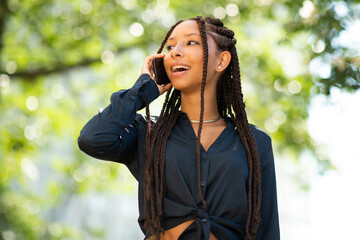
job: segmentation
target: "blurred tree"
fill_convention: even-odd
[[[229,28],[235,30],[248,111],[252,122],[268,131],[274,140],[277,152],[296,160],[303,151],[309,150],[315,154],[321,171],[331,167],[331,163],[311,139],[306,129],[307,109],[311,98],[317,94],[330,94],[332,86],[353,92],[360,87],[360,73],[359,40],[352,35],[359,26],[360,1],[261,0],[251,1],[230,0],[226,1],[171,1],[165,0],[151,1],[109,0],[65,0],[61,1],[47,0],[1,0],[0,5],[0,140],[0,239],[80,239],[83,232],[62,222],[56,206],[65,205],[71,196],[92,191],[134,191],[134,186],[123,181],[126,177],[121,166],[109,163],[93,161],[78,150],[76,140],[82,126],[99,108],[108,105],[110,94],[117,89],[130,87],[137,77],[144,57],[156,51],[168,28],[180,18],[184,19],[198,15],[209,15],[222,19]],[[98,237],[103,234],[90,228],[88,232]],[[102,184],[105,179],[108,184]]]

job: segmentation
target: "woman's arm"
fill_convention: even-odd
[[[128,164],[134,159],[134,154],[137,149],[136,145],[139,131],[144,130],[146,122],[143,117],[136,112],[149,104],[160,95],[167,91],[171,88],[171,83],[164,86],[157,85],[151,76],[153,74],[152,59],[156,57],[164,57],[166,54],[156,54],[146,57],[141,70],[141,75],[132,88],[127,90],[123,90],[113,93],[110,100],[110,105],[93,117],[82,129],[78,138],[78,142],[79,148],[90,156],[101,159],[115,161]]]
[[[82,129],[78,138],[78,142],[79,148],[90,156],[101,159],[127,163],[132,159],[128,159],[136,149],[137,137],[138,132],[146,122],[142,116],[135,112],[143,108],[159,96],[157,84],[152,80],[149,74],[142,74],[132,88],[113,93],[110,99],[110,105],[93,117]]]

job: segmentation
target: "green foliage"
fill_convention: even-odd
[[[98,161],[87,156],[78,150],[76,139],[82,126],[100,109],[108,104],[111,93],[122,88],[128,88],[137,79],[144,57],[156,52],[168,28],[178,19],[204,15],[215,15],[223,19],[226,26],[235,31],[248,114],[251,122],[267,130],[273,139],[277,154],[288,154],[289,158],[296,160],[303,151],[312,151],[319,161],[319,170],[324,171],[332,166],[326,155],[318,151],[307,131],[307,109],[312,97],[317,94],[330,94],[332,86],[351,91],[360,88],[360,67],[359,49],[351,45],[340,44],[338,36],[343,35],[359,15],[359,2],[261,0],[251,1],[143,1],[65,0],[61,1],[5,0],[0,3],[0,169],[0,239],[81,239],[84,230],[94,238],[102,238],[104,229],[76,229],[59,220],[58,208],[65,205],[71,196],[85,194],[94,191],[131,192],[136,190],[126,167],[111,163]],[[309,63],[321,62],[330,70],[328,75],[309,71]],[[336,8],[340,6],[349,12],[343,14]]]

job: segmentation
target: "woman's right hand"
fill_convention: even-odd
[[[161,58],[165,57],[165,53],[161,53],[163,54],[157,54],[151,55],[145,58],[145,60],[141,70],[141,74],[142,74],[146,73],[150,75],[152,79],[156,82],[154,79],[154,73],[153,69],[152,60],[155,58]],[[167,84],[162,86],[157,84],[160,94],[160,95],[170,90],[171,86],[172,86],[171,83],[169,83]]]

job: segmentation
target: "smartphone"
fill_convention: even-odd
[[[165,70],[164,65],[164,59],[162,58],[154,58],[152,61],[154,73],[155,75],[155,81],[156,81],[158,85],[164,85],[170,83],[170,81]]]

